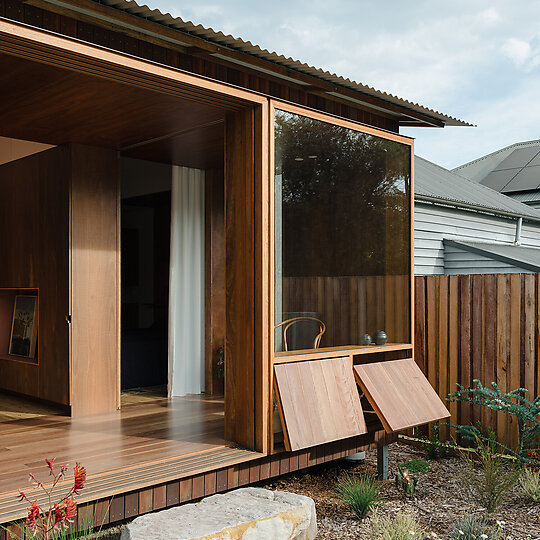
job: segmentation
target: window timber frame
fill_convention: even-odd
[[[269,103],[269,175],[270,185],[269,189],[270,205],[269,288],[270,331],[269,346],[271,361],[270,386],[270,396],[272,396],[274,385],[274,372],[273,365],[283,363],[349,356],[378,353],[393,351],[409,351],[412,358],[414,351],[414,139],[406,136],[376,128],[278,100],[272,99]],[[274,329],[276,313],[275,298],[275,249],[276,245],[275,216],[276,203],[275,198],[275,135],[274,130],[276,109],[306,117],[406,145],[410,148],[410,190],[409,211],[410,219],[409,312],[409,343],[390,344],[383,346],[355,347],[337,347],[300,351],[295,354],[290,352],[276,352],[275,347],[276,339]],[[274,452],[272,407],[268,406],[269,444],[270,451]]]

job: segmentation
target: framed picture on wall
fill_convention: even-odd
[[[15,298],[11,331],[9,346],[9,354],[33,359],[35,355],[38,325],[38,296],[17,295]]]

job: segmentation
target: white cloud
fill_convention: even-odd
[[[500,13],[495,8],[491,7],[481,12],[480,16],[481,16],[485,23],[490,24],[495,24],[500,23],[502,19]]]
[[[540,1],[520,2],[513,0],[453,0],[447,3],[428,0],[375,2],[366,0],[273,0],[271,7],[261,0],[199,0],[180,6],[181,15],[193,21],[253,42],[266,48],[448,114],[479,124],[479,128],[414,129],[406,131],[417,138],[417,146],[421,154],[444,165],[456,165],[512,142],[539,137],[540,108],[536,106],[540,85]],[[178,2],[171,0],[151,0],[161,9],[177,10]]]
[[[513,38],[509,38],[503,43],[502,47],[502,51],[504,55],[512,61],[518,66],[523,66],[531,56],[531,47],[529,43],[525,41],[519,39]]]

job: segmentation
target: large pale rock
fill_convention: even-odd
[[[285,492],[275,492],[260,488],[243,488],[224,494],[214,495],[194,504],[189,504],[139,517],[122,530],[121,540],[314,540],[317,531],[315,507],[312,498]]]

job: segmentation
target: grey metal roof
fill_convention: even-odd
[[[265,60],[272,64],[285,67],[303,74],[312,76],[331,84],[335,86],[337,90],[342,87],[367,96],[371,96],[439,121],[448,126],[473,126],[471,124],[415,103],[351,80],[280,54],[266,50],[250,42],[193,23],[149,7],[145,5],[140,5],[132,0],[93,0],[93,1],[154,22],[203,39],[226,49],[237,51],[253,57]],[[237,60],[238,64],[248,66],[254,70],[266,71],[250,64],[247,57],[245,64]],[[272,72],[274,76],[294,81],[299,84],[304,84],[297,80]],[[328,95],[339,95],[342,99],[345,96],[329,91]],[[228,61],[235,61],[229,57],[223,56]],[[357,101],[361,103],[362,96],[360,94]],[[217,52],[212,56],[221,57]]]
[[[415,155],[415,201],[438,202],[481,210],[492,213],[523,218],[540,222],[540,211],[539,211],[483,185],[476,183],[453,172],[420,157]]]
[[[534,272],[540,272],[540,249],[525,247],[519,245],[509,244],[486,243],[444,239],[444,244],[471,252],[521,268]]]
[[[532,188],[526,186],[536,183],[530,176],[533,171],[523,171],[524,168],[540,165],[540,140],[532,140],[513,144],[459,166],[452,171],[477,183],[482,183],[500,191],[518,191]],[[540,178],[536,184],[540,186]]]
[[[517,201],[521,202],[525,204],[529,204],[537,202],[540,202],[540,191],[524,191],[522,192],[511,193],[507,195]]]

